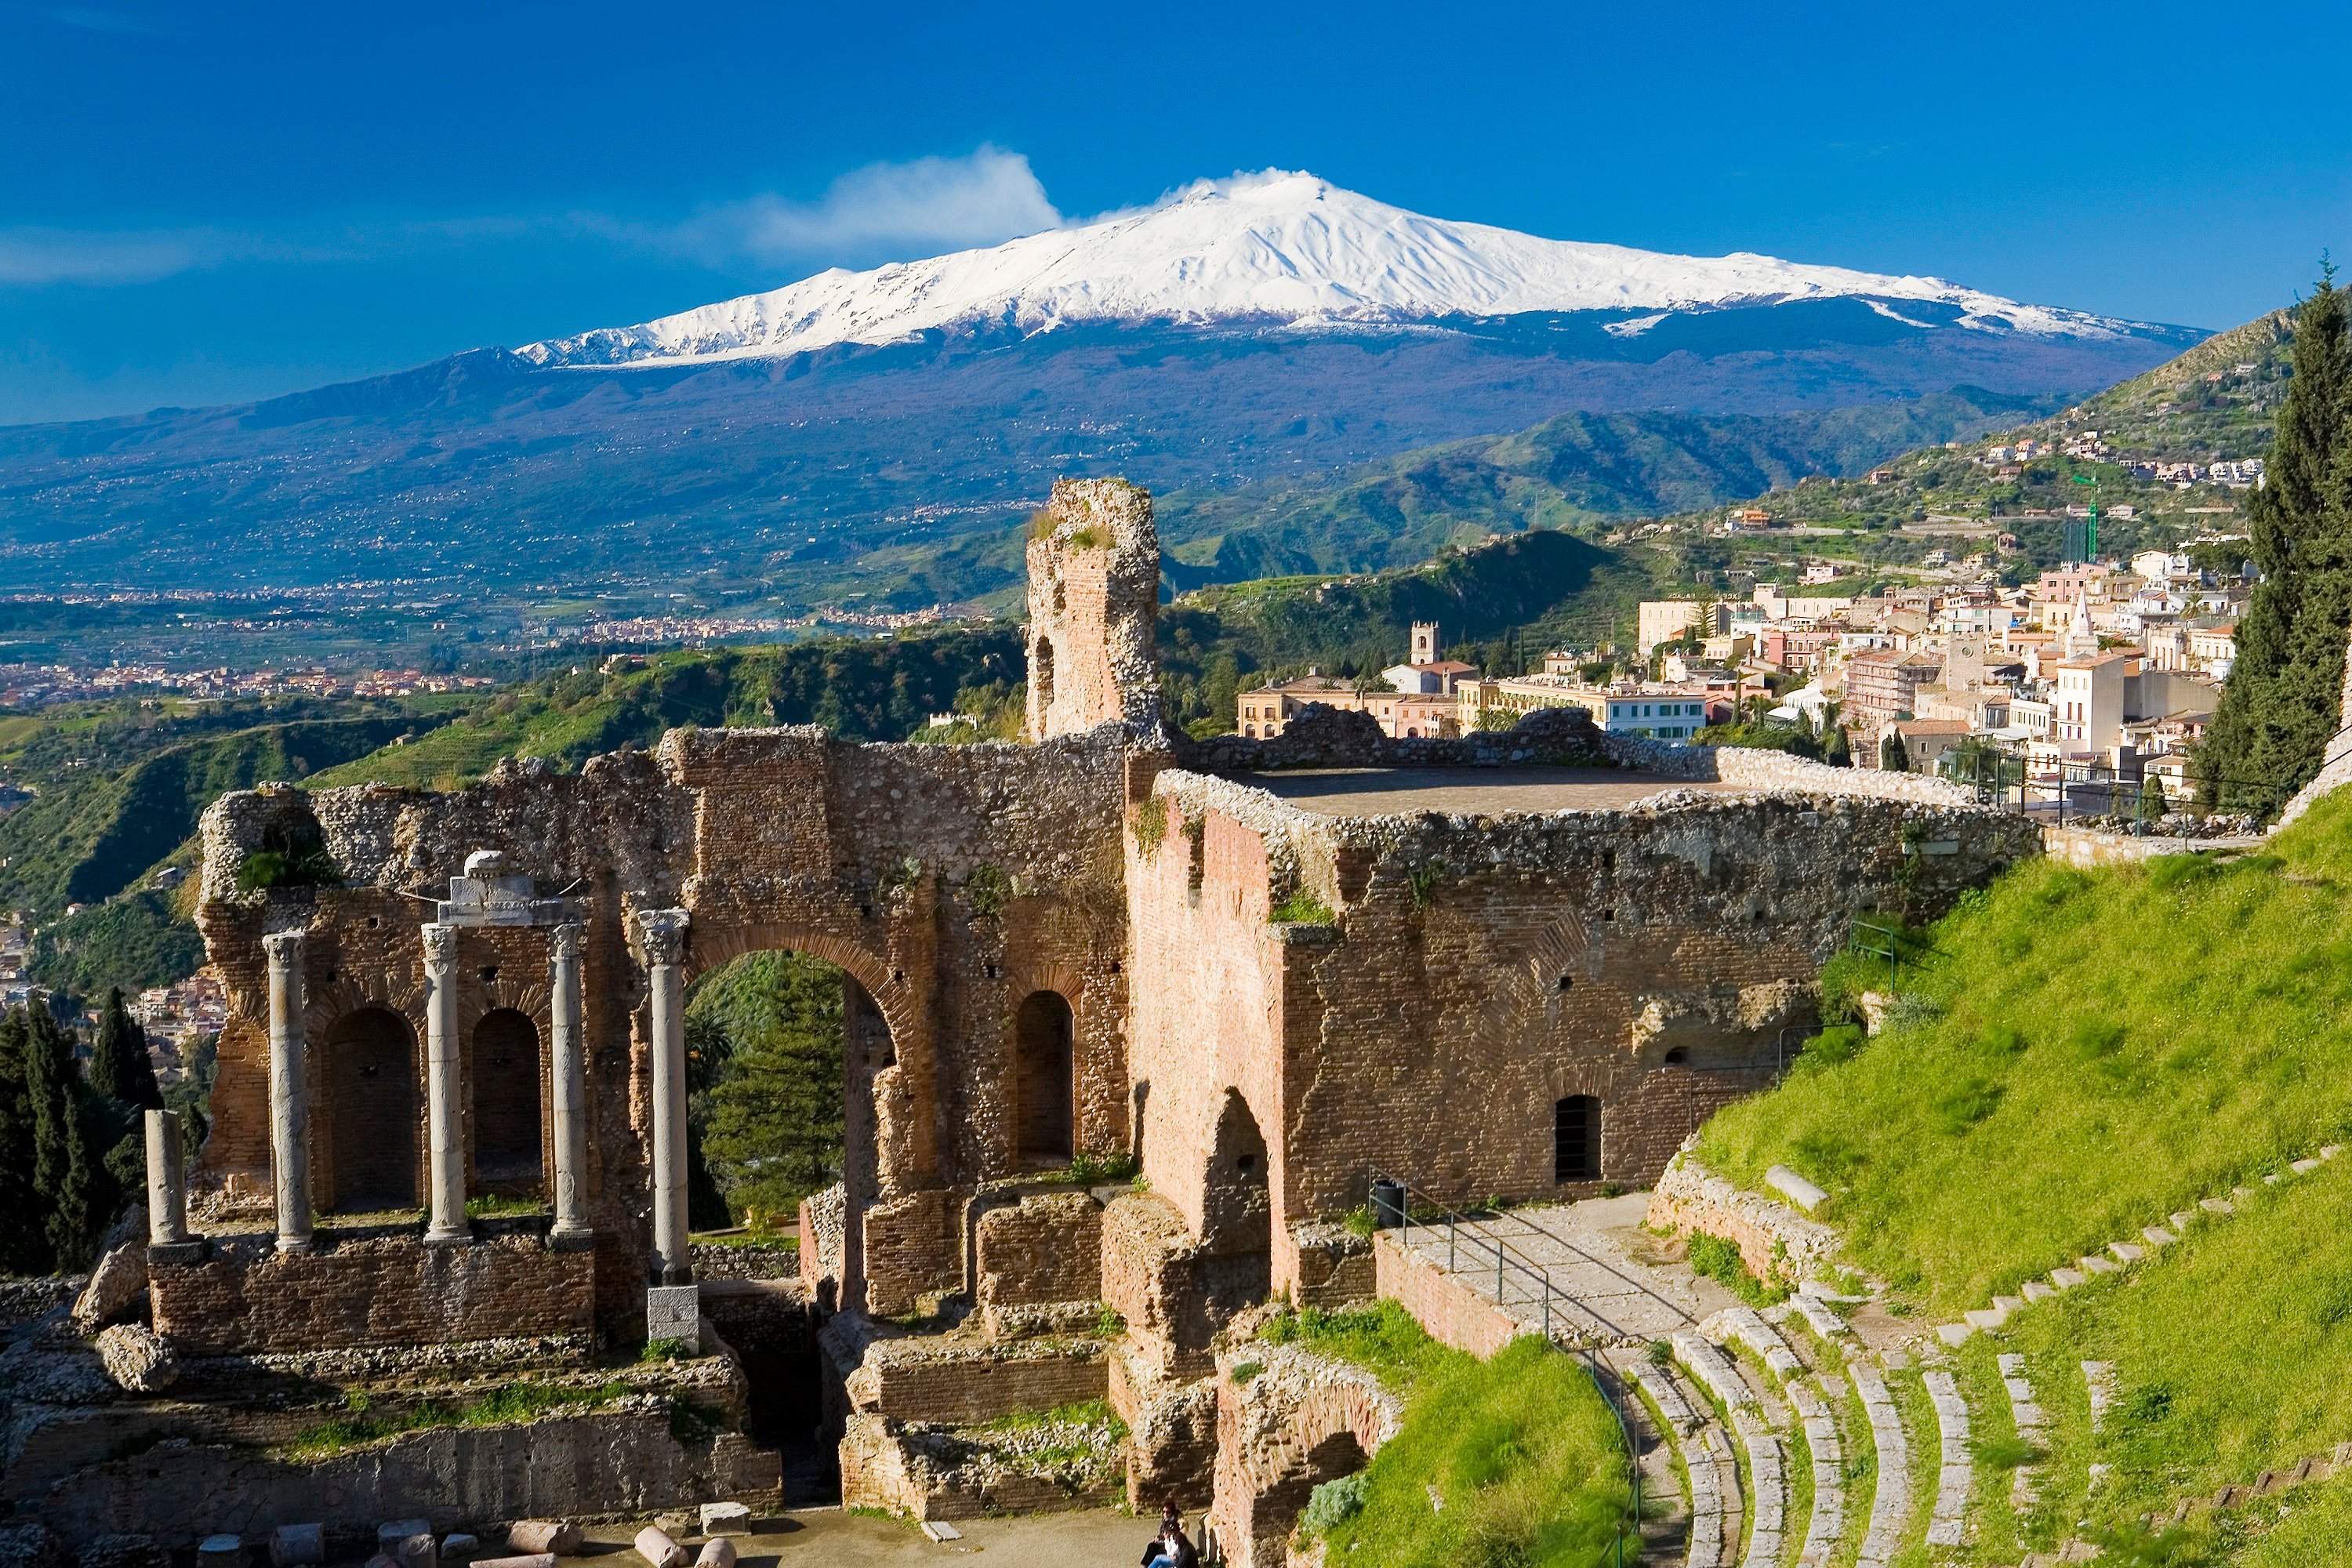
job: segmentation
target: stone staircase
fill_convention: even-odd
[[[1738,1306],[1703,1311],[1710,1293],[1653,1266],[1631,1268],[1553,1210],[1504,1215],[1514,1247],[1531,1252],[1549,1236],[1575,1255],[1557,1259],[1556,1289],[1581,1278],[1601,1287],[1589,1314],[1552,1306],[1554,1337],[1564,1343],[1592,1343],[1596,1321],[1648,1331],[1610,1335],[1609,1363],[1638,1397],[1679,1482],[1675,1535],[1652,1533],[1644,1562],[1699,1568],[1887,1568],[1897,1560],[1955,1561],[1972,1538],[1971,1509],[2031,1499],[2032,1479],[2021,1471],[2002,1489],[1981,1484],[1970,1441],[1981,1415],[1945,1348],[1930,1339],[1918,1362],[1906,1350],[1872,1351],[1856,1337],[1842,1310],[1858,1304],[1815,1284],[1783,1304],[1760,1310]],[[2002,1363],[2008,1423],[2033,1437],[2046,1423],[2021,1363]],[[1454,1279],[1496,1300],[1492,1255],[1456,1238]],[[1535,1292],[1504,1278],[1505,1310],[1535,1330]],[[1413,1251],[1444,1268],[1445,1237],[1415,1235]]]

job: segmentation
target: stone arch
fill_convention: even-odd
[[[893,969],[887,960],[851,942],[814,927],[795,923],[730,924],[714,921],[706,927],[698,919],[689,923],[688,949],[683,966],[688,983],[706,971],[751,952],[780,950],[798,951],[825,961],[850,973],[874,1000],[896,1040],[919,1037],[918,1012],[903,974]]]
[[[1042,988],[1029,992],[1015,1007],[1012,1035],[1015,1153],[1023,1168],[1056,1168],[1067,1165],[1076,1154],[1076,1015],[1066,996],[1058,990]]]
[[[420,1046],[417,1032],[404,1014],[380,1004],[368,1004],[342,1014],[328,1028],[323,1036],[331,1109],[329,1142],[334,1179],[333,1207],[344,1212],[416,1207],[422,1189],[419,1122],[422,1112]]]
[[[474,1185],[484,1188],[526,1188],[539,1185],[543,1171],[542,1034],[535,1020],[520,1008],[502,1006],[486,1010],[470,1030],[471,1088],[469,1121]]]

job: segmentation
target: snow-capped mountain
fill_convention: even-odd
[[[1075,324],[1160,322],[1349,331],[1538,313],[1622,312],[1604,328],[1619,339],[1638,336],[1675,314],[1833,300],[1859,301],[1896,324],[2084,340],[2136,336],[2139,324],[2018,302],[1933,278],[1879,275],[1744,253],[1706,258],[1538,237],[1495,226],[1426,217],[1337,187],[1307,173],[1270,172],[1197,184],[1152,207],[973,250],[861,272],[835,268],[779,289],[730,300],[635,326],[593,331],[520,349],[526,361],[546,367],[688,362],[783,355],[843,344],[886,345],[936,331],[1039,333]]]

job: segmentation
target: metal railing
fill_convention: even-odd
[[[1629,1468],[1633,1499],[1630,1515],[1636,1539],[1635,1556],[1640,1557],[1639,1525],[1643,1514],[1643,1476],[1639,1451],[1629,1414],[1616,1387],[1613,1371],[1605,1375],[1597,1351],[1590,1345],[1564,1346],[1553,1335],[1554,1298],[1619,1340],[1633,1337],[1598,1310],[1553,1284],[1548,1269],[1498,1237],[1479,1228],[1477,1221],[1399,1178],[1374,1171],[1374,1226],[1382,1227],[1381,1186],[1392,1187],[1401,1198],[1393,1207],[1400,1245],[1410,1250],[1412,1228],[1435,1229],[1441,1222],[1446,1233],[1447,1274],[1471,1279],[1459,1265],[1465,1243],[1493,1252],[1495,1301],[1507,1318],[1507,1281],[1515,1275],[1533,1281],[1546,1345],[1577,1356],[1619,1425]],[[1564,1238],[1551,1236],[1551,1240],[1582,1260],[1671,1308],[1673,1304],[1643,1283]],[[1618,1568],[1625,1563],[1626,1521],[1620,1519],[1614,1552]],[[1415,1200],[1423,1205],[1423,1216],[1415,1219]],[[1477,1279],[1485,1279],[1484,1261],[1477,1265]]]

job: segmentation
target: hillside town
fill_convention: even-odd
[[[2014,588],[1982,580],[1839,594],[1835,563],[1805,567],[1798,586],[1758,582],[1746,599],[1716,596],[1643,601],[1638,609],[1633,672],[1608,651],[1553,650],[1524,674],[1482,676],[1475,666],[1443,657],[1436,624],[1412,626],[1411,658],[1370,679],[1308,673],[1242,693],[1237,727],[1246,738],[1273,738],[1309,705],[1368,712],[1391,738],[1446,737],[1507,726],[1538,707],[1581,708],[1603,731],[1675,743],[1696,742],[1712,727],[1745,724],[1750,744],[1799,740],[1820,751],[1837,731],[1856,765],[1942,775],[2002,792],[2022,807],[2099,813],[2134,809],[2153,779],[2166,802],[2181,803],[2196,789],[2188,758],[2210,722],[2235,655],[2234,625],[2251,584],[2198,567],[2186,552],[2151,549],[2123,562],[2064,564]]]

